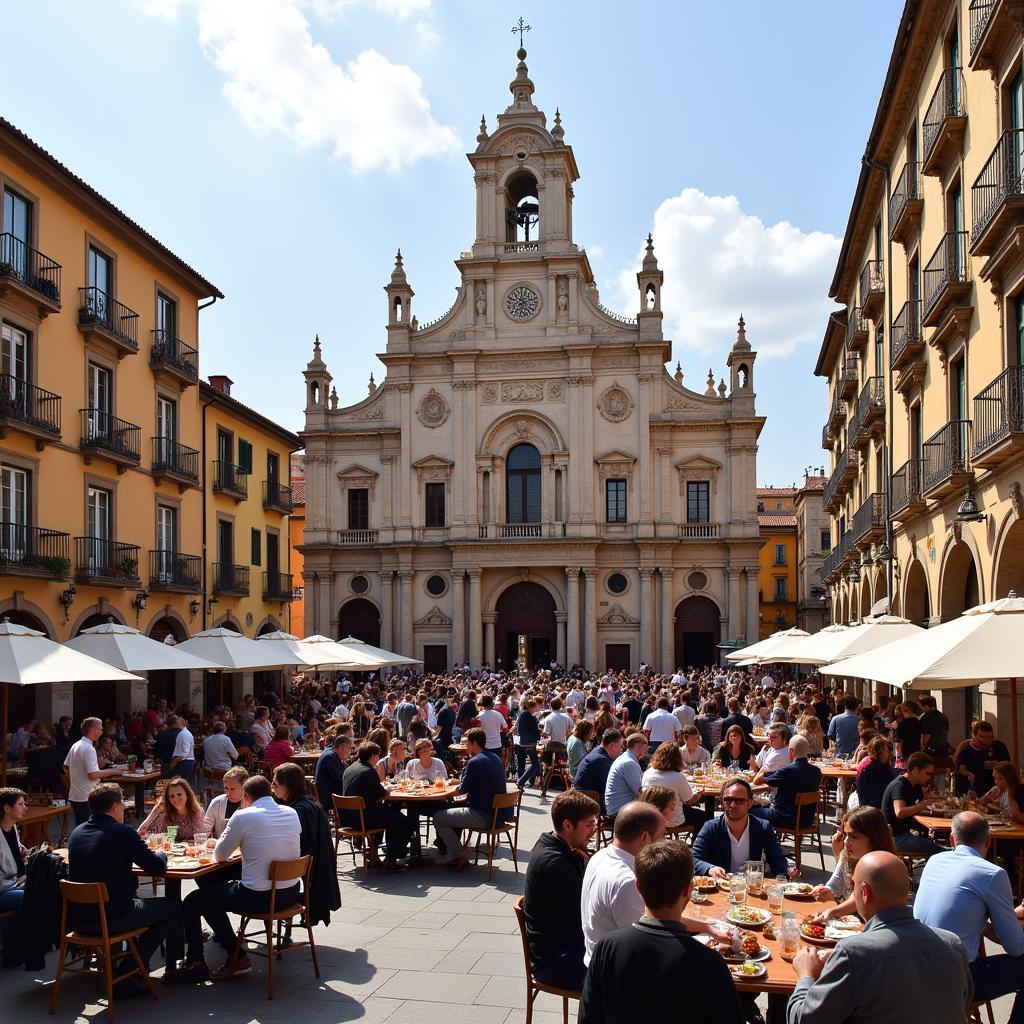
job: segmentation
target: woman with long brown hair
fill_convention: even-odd
[[[145,837],[149,833],[164,833],[169,825],[177,828],[177,839],[183,841],[193,839],[196,832],[206,831],[204,827],[204,812],[188,783],[180,777],[175,776],[168,780],[153,809],[138,829],[140,836]]]
[[[752,746],[746,742],[745,735],[742,727],[738,725],[731,725],[727,730],[725,736],[712,753],[712,761],[727,769],[756,770],[756,764]]]

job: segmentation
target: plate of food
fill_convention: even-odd
[[[714,878],[710,876],[695,876],[693,879],[693,889],[700,893],[707,893],[714,892],[718,886],[718,881]]]
[[[797,899],[805,899],[812,898],[814,888],[811,884],[804,882],[787,882],[784,887],[786,897]]]
[[[178,856],[172,856],[168,861],[168,870],[185,871],[197,869],[200,865],[199,859],[194,857]]]
[[[731,941],[707,934],[696,935],[697,940],[718,952],[730,963],[739,963],[747,961],[761,962],[770,959],[771,953],[769,949],[761,944],[757,936],[750,932],[739,931],[737,939]]]
[[[767,969],[763,963],[752,960],[747,960],[740,963],[730,965],[730,972],[736,980],[752,980],[762,977],[767,973]]]
[[[837,940],[833,938],[828,937],[826,924],[820,921],[810,918],[803,920],[800,926],[800,931],[801,937],[810,943],[823,946],[834,946]]]
[[[825,939],[839,940],[861,932],[863,928],[863,923],[857,915],[845,915],[828,921],[825,927]]]
[[[761,928],[770,920],[772,915],[768,910],[742,905],[738,905],[729,908],[724,915],[729,922],[746,928]]]

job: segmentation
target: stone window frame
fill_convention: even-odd
[[[687,483],[692,482],[709,482],[709,523],[721,522],[718,505],[718,478],[723,469],[722,464],[705,456],[697,455],[677,462],[675,466],[678,477],[681,506],[680,522],[689,522],[685,517],[687,512]]]

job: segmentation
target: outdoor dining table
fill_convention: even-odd
[[[990,832],[993,848],[997,846],[999,841],[1024,841],[1024,825],[1014,822],[1004,825],[990,822]],[[914,820],[933,834],[943,835],[950,832],[952,827],[952,818],[948,816],[936,815],[915,815]]]
[[[384,799],[387,803],[393,803],[412,808],[419,804],[442,801],[447,802],[454,800],[459,794],[459,779],[447,779],[442,789],[432,785],[417,790],[401,789],[393,782],[384,783],[388,791]],[[412,836],[412,853],[414,857],[422,857],[422,847],[418,824]]]
[[[811,759],[810,763],[819,768],[822,778],[821,788],[823,807],[828,801],[827,796],[828,786],[833,780],[836,784],[836,796],[837,816],[845,808],[852,782],[857,779],[857,766],[845,763],[837,764],[830,759]]]
[[[159,770],[144,772],[122,772],[115,781],[132,784],[134,791],[135,817],[140,820],[145,817],[145,802],[146,786],[161,778],[162,774]]]
[[[24,818],[19,822],[22,844],[27,847],[37,846],[48,840],[49,821],[57,817],[62,817],[62,835],[66,830],[66,820],[72,809],[69,804],[58,805],[53,804],[44,806],[30,805],[27,809]]]
[[[743,773],[736,773],[697,777],[692,774],[685,775],[693,793],[703,805],[706,812],[710,815],[714,814],[717,804],[721,799],[722,787],[726,779],[738,774],[749,781],[756,798],[770,791],[770,787],[764,784],[753,785],[753,773],[749,772]]]

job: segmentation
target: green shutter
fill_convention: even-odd
[[[251,533],[251,564],[258,567],[261,563],[261,533],[259,529],[252,528]]]
[[[239,466],[242,471],[251,475],[253,462],[252,455],[252,445],[243,439],[239,439],[238,444],[238,454]]]

